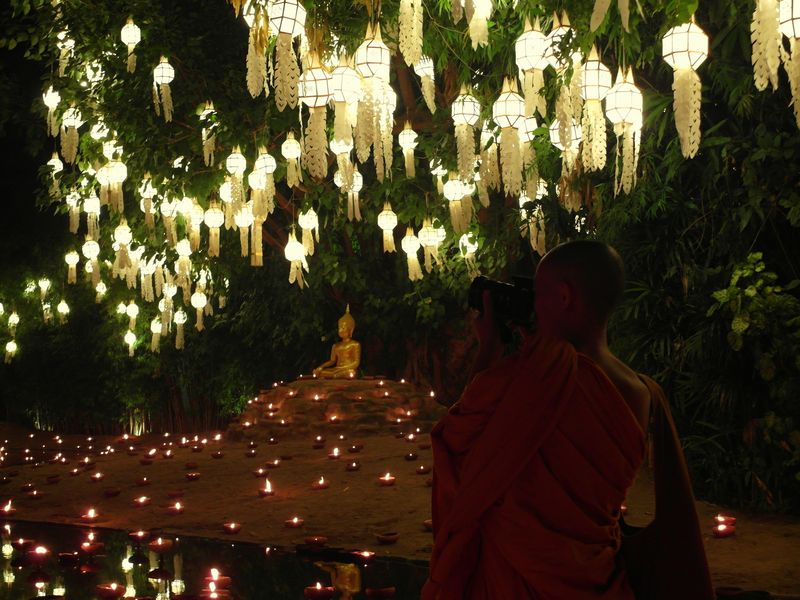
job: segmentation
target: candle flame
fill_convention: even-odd
[[[321,583],[319,582],[316,583],[316,588],[317,590],[321,590],[322,588]]]
[[[293,517],[292,521],[295,525],[296,524],[298,523],[298,519],[297,517]]]
[[[212,580],[216,581],[219,577],[220,573],[218,569],[216,568],[211,568],[210,572]]]
[[[383,478],[386,480],[392,479],[391,478],[391,476],[389,472],[387,472]]]
[[[333,450],[333,454],[336,456],[340,455],[339,454],[339,450],[338,447],[335,447]]]
[[[95,518],[96,516],[96,512],[94,508],[90,508],[88,512],[87,511],[87,516],[90,518]]]
[[[213,593],[216,589],[216,585],[214,581],[213,581],[209,583],[209,590]]]
[[[174,504],[176,510],[180,510],[182,507],[181,503],[180,502],[176,502],[175,505]]]
[[[12,502],[10,499],[5,506],[4,505],[3,509],[6,513],[12,510]]]
[[[37,555],[43,555],[48,553],[48,549],[42,546],[37,546],[34,551]]]
[[[142,496],[138,498],[138,502],[143,503],[147,501],[149,499],[145,496]]]
[[[717,530],[721,532],[727,529],[727,525],[726,525],[723,523],[722,523],[717,526]]]
[[[319,484],[322,485],[325,483],[324,477],[322,475],[319,480]]]

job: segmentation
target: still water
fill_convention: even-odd
[[[19,600],[41,597],[87,600],[123,597],[150,598],[154,600],[214,598],[233,600],[286,600],[314,597],[314,591],[305,592],[306,587],[338,585],[333,598],[391,597],[399,600],[416,599],[427,575],[427,563],[375,556],[364,557],[350,552],[310,546],[282,548],[185,536],[178,537],[155,531],[135,533],[105,529],[25,522],[6,522],[3,526],[2,552],[3,582],[0,586],[0,600]],[[317,597],[325,598],[325,590],[319,590]],[[395,587],[394,594],[384,588]]]

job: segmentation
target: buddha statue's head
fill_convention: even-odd
[[[338,335],[344,340],[348,340],[352,338],[355,326],[355,321],[350,312],[348,303],[345,314],[338,320]]]

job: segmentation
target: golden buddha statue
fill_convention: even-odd
[[[343,378],[354,377],[360,364],[361,354],[361,347],[359,342],[352,339],[355,326],[355,321],[350,312],[348,303],[345,314],[338,321],[338,334],[341,340],[332,346],[330,359],[313,370],[314,376],[322,378]]]

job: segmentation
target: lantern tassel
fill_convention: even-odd
[[[70,264],[68,268],[68,284],[75,284],[77,281],[77,272],[76,265]]]
[[[259,218],[254,220],[251,230],[251,266],[258,267],[262,267],[263,265],[262,230],[264,219]],[[221,296],[219,300],[223,300]]]
[[[778,70],[780,62],[781,32],[780,33],[778,0],[757,0],[751,23],[751,38],[752,48],[751,61],[753,66],[755,87],[760,91],[765,90],[770,83],[775,91],[778,87]]]
[[[266,60],[266,55],[263,47],[259,47],[258,23],[255,23],[250,29],[246,64],[247,72],[246,77],[247,89],[253,98],[257,97],[265,88],[267,67]]]
[[[199,333],[204,330],[204,316],[202,308],[196,308],[196,322],[195,327]]]
[[[607,158],[607,140],[605,118],[600,100],[593,99],[585,101],[582,112],[581,125],[584,138],[583,165],[587,171],[598,171],[604,169]]]
[[[74,164],[77,156],[79,140],[78,130],[74,127],[61,127],[61,152],[64,159],[68,164]]]
[[[294,285],[295,281],[302,290],[305,286],[305,282],[303,274],[303,269],[308,270],[308,265],[305,257],[301,260],[296,260],[291,262],[289,278],[289,283]]]
[[[521,190],[522,178],[522,167],[521,154],[519,146],[519,136],[517,130],[513,128],[503,128],[501,131],[500,146],[500,161],[502,169],[502,178],[505,194],[512,196],[518,196]]]
[[[160,353],[160,332],[153,332],[151,342],[151,351],[155,353]]]
[[[220,250],[220,235],[219,228],[215,227],[209,228],[209,249],[208,253],[210,257],[218,257]]]
[[[449,207],[451,222],[453,229],[456,234],[461,234],[466,231],[466,227],[462,220],[464,213],[462,206],[462,200],[451,200],[449,203]]]
[[[470,125],[464,123],[460,123],[455,126],[457,149],[457,154],[459,178],[463,181],[469,181],[472,179],[475,160],[475,145],[473,129]]]
[[[328,150],[327,146],[326,123],[326,117],[327,111],[325,106],[310,108],[310,115],[307,128],[305,132],[304,148],[306,159],[306,167],[309,173],[313,178],[321,180],[326,177],[328,168],[327,157]]]
[[[401,0],[399,12],[399,47],[402,54],[407,65],[410,66],[418,62],[422,54],[422,33],[423,13],[421,0]]]
[[[423,275],[419,261],[416,253],[408,253],[407,256],[408,276],[411,281],[417,281],[423,279]]]
[[[363,85],[364,91],[364,95],[362,99],[358,104],[357,120],[355,130],[355,140],[356,154],[359,162],[363,164],[367,162],[370,156],[370,150],[373,138],[374,114],[374,99],[372,82],[366,79]]]
[[[404,155],[405,169],[406,177],[411,178],[415,178],[415,172],[414,149],[404,149]]]
[[[348,115],[348,105],[344,102],[334,102],[334,139],[339,140],[347,140],[352,139],[352,127]]]
[[[358,192],[350,191],[347,193],[348,201],[348,220],[351,221],[354,219],[359,222],[362,219],[360,209],[360,205],[359,196]]]
[[[798,38],[790,38],[790,51],[788,52],[782,49],[784,66],[788,76],[792,97],[792,103],[797,125],[800,129],[800,49],[798,49]]]
[[[430,77],[428,75],[421,77],[421,86],[423,97],[427,107],[432,114],[436,112],[435,94],[436,90],[434,80]]]
[[[171,94],[171,89],[169,84],[161,84],[160,89],[163,112],[165,122],[171,122],[173,115],[173,106]]]
[[[79,225],[80,217],[80,209],[76,206],[69,208],[69,228],[71,233],[77,233]]]
[[[277,109],[282,112],[286,107],[296,108],[298,100],[298,85],[300,74],[297,59],[292,42],[292,36],[287,33],[280,33],[277,38],[276,49],[275,74],[275,101]]]
[[[300,172],[299,165],[297,159],[287,159],[287,166],[286,183],[290,188],[298,186],[302,179]]]
[[[542,69],[532,69],[524,72],[523,88],[526,110],[526,114],[532,115],[537,111],[543,118],[546,114],[546,100],[541,91],[544,86],[544,78]]]
[[[247,257],[249,253],[249,227],[240,227],[239,230],[240,235],[241,257]]]
[[[597,29],[603,21],[608,11],[610,4],[610,0],[596,0],[593,9],[590,21],[590,31],[594,33]]]
[[[675,120],[682,153],[685,158],[693,158],[698,152],[701,136],[701,91],[702,87],[700,77],[694,69],[677,69],[674,73],[673,87]]]
[[[216,135],[203,128],[202,137],[204,162],[206,166],[213,166],[215,160],[214,153],[216,141]]]
[[[158,85],[154,82],[152,89],[152,98],[154,106],[155,111],[157,116],[161,116],[161,110],[159,94],[158,89]]]
[[[136,45],[130,44],[128,45],[127,68],[127,73],[133,73],[136,68],[136,55],[134,49]]]
[[[315,248],[314,243],[313,229],[309,228],[302,228],[302,243],[305,249],[307,255],[313,256]]]
[[[393,230],[383,230],[383,253],[388,253],[386,252],[392,253],[396,252],[396,248],[394,239]]]
[[[175,345],[176,349],[180,350],[184,348],[185,344],[184,327],[183,323],[176,323],[176,340]]]

